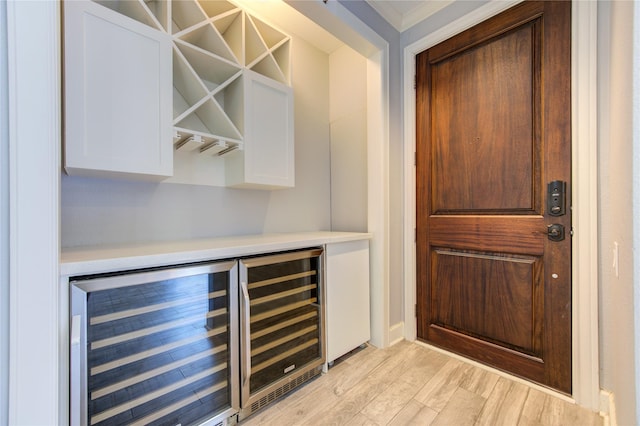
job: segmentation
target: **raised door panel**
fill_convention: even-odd
[[[462,213],[466,214],[494,212],[507,213],[535,213],[540,204],[540,194],[536,187],[541,161],[539,121],[532,111],[538,108],[541,95],[537,76],[540,72],[539,52],[536,48],[536,26],[534,21],[509,33],[464,52],[433,61],[431,67],[432,104],[437,106],[432,115],[432,131],[437,136],[432,140],[433,148],[432,214]],[[468,71],[473,67],[473,75]]]
[[[543,307],[543,283],[541,275],[542,267],[541,259],[533,256],[522,256],[467,252],[447,249],[436,249],[432,251],[431,269],[434,279],[438,279],[440,284],[432,288],[433,313],[432,326],[458,332],[538,357],[540,357]]]
[[[65,2],[65,31],[65,169],[69,174],[146,176],[151,177],[172,176],[173,158],[171,126],[172,100],[171,84],[172,68],[171,40],[169,36],[93,2]]]

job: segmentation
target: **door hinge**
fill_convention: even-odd
[[[417,241],[417,228],[414,228],[414,243],[418,242]]]
[[[417,152],[414,152],[414,167],[417,166]]]
[[[414,75],[414,90],[418,89],[417,88],[417,78],[415,73]]]
[[[414,304],[414,317],[418,318],[417,317],[417,304],[418,303]]]

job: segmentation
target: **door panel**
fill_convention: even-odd
[[[486,42],[442,58],[431,58],[432,101],[438,108],[433,111],[433,133],[437,136],[433,143],[433,214],[484,212],[532,212],[540,203],[535,203],[534,172],[540,169],[539,123],[534,122],[531,110],[539,108],[540,98],[539,87],[531,76],[539,71],[539,53],[533,41],[539,39],[537,20]],[[500,164],[500,168],[490,166]]]
[[[540,277],[541,263],[539,258],[524,256],[509,256],[501,254],[463,252],[449,249],[434,249],[432,253],[432,272],[439,285],[433,290],[434,312],[432,323],[448,329],[455,330],[507,347],[537,356],[541,348],[539,339],[541,306],[542,284]]]
[[[422,53],[417,56],[417,258],[418,338],[565,392],[571,392],[571,278],[570,205],[563,216],[550,216],[546,210],[547,183],[554,180],[567,181],[566,199],[570,201],[570,104],[570,2],[525,2]],[[547,239],[547,226],[553,223],[566,227],[566,239],[557,242]]]

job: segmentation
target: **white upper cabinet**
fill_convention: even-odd
[[[65,166],[68,172],[118,172],[170,176],[169,182],[270,189],[292,187],[294,182],[293,92],[291,88],[290,62],[291,38],[272,26],[250,15],[230,1],[177,0],[173,1],[143,0],[100,0],[96,2],[80,1],[65,2],[65,43],[67,138]]]
[[[227,185],[232,187],[274,189],[294,186],[294,148],[293,97],[292,88],[250,70],[246,70],[243,76],[244,86],[244,149],[227,156],[226,179]]]
[[[126,175],[132,177],[164,177],[172,175],[173,163],[171,116],[172,95],[171,38],[165,33],[90,1],[69,1],[64,3],[64,19],[65,61],[64,65],[65,139],[64,161],[66,173],[102,176]]]

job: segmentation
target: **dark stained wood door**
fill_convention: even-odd
[[[571,392],[571,221],[569,201],[571,184],[570,2],[525,2],[418,55],[416,59],[417,105],[417,264],[418,338],[430,343],[567,393]],[[548,183],[557,180],[566,182],[566,215],[552,216],[548,205]],[[564,226],[566,236],[562,241],[550,241],[547,227],[553,224]]]

